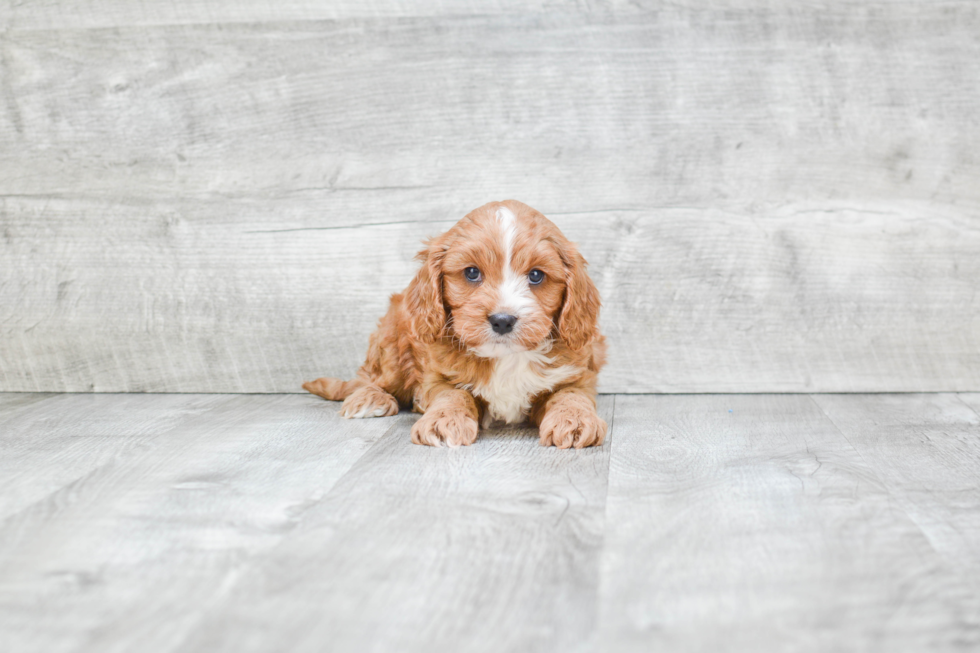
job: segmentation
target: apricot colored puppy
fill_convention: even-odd
[[[481,428],[497,423],[515,424],[528,420],[539,427],[541,445],[565,448],[601,445],[608,427],[596,412],[596,377],[605,360],[605,340],[597,327],[600,297],[586,270],[586,261],[555,225],[539,212],[515,200],[489,203],[471,212],[447,232],[429,241],[417,257],[423,265],[404,293],[392,295],[389,310],[370,339],[367,359],[351,382],[325,378],[303,384],[303,388],[329,400],[343,400],[341,415],[350,418],[396,415],[401,404],[423,414],[411,430],[412,441],[418,444],[460,446],[474,443]]]

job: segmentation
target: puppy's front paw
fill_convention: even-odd
[[[412,427],[411,436],[413,443],[434,446],[440,446],[444,443],[452,447],[470,445],[476,441],[478,433],[478,424],[476,420],[466,413],[454,408],[435,408],[427,411]]]
[[[559,448],[597,446],[602,444],[607,431],[607,423],[598,416],[590,401],[584,397],[582,401],[571,401],[559,402],[549,408],[540,425],[540,444],[544,446],[554,445]]]
[[[389,416],[396,415],[399,411],[399,406],[395,397],[376,386],[368,385],[358,389],[344,400],[340,413],[342,417],[355,419],[363,418]]]

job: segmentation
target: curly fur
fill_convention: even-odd
[[[540,427],[541,443],[563,448],[601,445],[607,428],[595,409],[597,375],[605,361],[605,340],[597,326],[601,298],[586,271],[586,260],[554,224],[537,211],[515,200],[490,203],[468,214],[447,232],[429,241],[417,255],[422,267],[404,292],[392,296],[389,309],[370,338],[367,359],[352,381],[323,378],[302,384],[311,393],[342,403],[341,414],[349,418],[395,415],[400,405],[424,413],[412,429],[412,441],[419,444],[459,446],[472,444],[477,438],[480,424],[530,422]],[[518,318],[512,333],[496,334],[488,321],[490,315],[503,312]],[[545,274],[541,284],[530,284],[527,274],[536,268]],[[466,279],[466,268],[479,268],[482,277],[476,282]]]

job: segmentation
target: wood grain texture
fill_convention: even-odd
[[[300,530],[267,555],[239,580],[227,599],[208,613],[180,647],[184,651],[317,651],[328,641],[332,650],[421,651],[566,651],[584,639],[594,626],[609,446],[570,451],[540,447],[534,429],[512,427],[482,434],[475,445],[454,450],[441,450],[410,444],[407,421],[369,450],[325,499],[307,513]],[[611,422],[614,399],[600,399],[599,414]]]
[[[83,481],[91,474],[103,471],[128,455],[141,455],[145,441],[176,431],[189,419],[200,416],[217,405],[220,398],[208,396],[190,397],[183,395],[165,396],[152,399],[138,395],[57,395],[0,418],[0,475],[5,481],[5,490],[0,500],[0,520],[9,518],[39,502],[43,502],[74,483]]]
[[[980,415],[980,393],[961,393],[956,396]]]
[[[689,209],[554,215],[567,234],[581,242],[605,304],[600,322],[610,341],[609,364],[599,378],[602,392],[782,390],[967,390],[980,384],[980,225],[949,210],[893,204],[874,214],[851,208],[780,207],[765,215]],[[412,260],[422,236],[438,233],[451,222],[413,222],[359,226],[294,227],[269,233],[258,213],[185,202],[180,217],[159,204],[140,220],[126,220],[126,209],[103,202],[44,201],[45,229],[38,228],[39,200],[7,201],[8,265],[0,273],[2,302],[13,309],[2,325],[0,385],[18,390],[296,392],[301,381],[322,376],[352,377],[363,358],[368,336],[385,310],[388,294],[404,288],[417,266]],[[70,242],[71,260],[51,266],[59,257]]]
[[[892,492],[896,501],[928,538],[930,543],[974,588],[980,597],[980,446],[980,415],[953,394],[930,395],[877,395],[869,396],[831,395],[815,396],[816,401]]]
[[[838,650],[959,650],[977,646],[979,596],[960,564],[936,553],[933,540],[904,509],[880,465],[859,453],[808,396],[731,396],[617,397],[616,437],[611,457],[600,596],[599,629],[593,642],[597,651]],[[883,454],[912,467],[920,457],[887,437],[879,439]],[[851,403],[857,414],[878,415],[861,409],[877,398],[857,395]],[[895,421],[915,416],[914,404]]]
[[[488,432],[472,447],[449,451],[409,444],[413,414],[374,420],[341,420],[337,403],[301,396],[80,394],[76,395],[0,395],[0,523],[0,648],[4,653],[250,651],[650,651],[920,651],[975,650],[979,644],[980,568],[977,564],[977,475],[980,440],[980,395],[682,395],[601,397],[599,410],[611,425],[610,437],[599,449],[564,451],[540,447],[532,429],[511,428]]]
[[[447,0],[334,0],[328,3],[311,0],[283,0],[273,3],[262,0],[241,0],[231,3],[226,0],[188,0],[178,3],[161,3],[120,0],[95,0],[81,4],[58,0],[38,0],[31,2],[8,1],[0,6],[0,26],[18,30],[126,27],[156,25],[183,25],[328,20],[417,17],[482,17],[490,15],[535,15],[573,10],[604,16],[615,15],[620,17],[652,12],[666,12],[679,9],[689,12],[738,12],[763,16],[778,12],[779,6],[752,0],[713,0],[708,4],[688,0],[667,4],[659,0],[590,0],[586,2],[571,0],[469,0],[460,3]],[[878,0],[871,6],[864,0],[816,0],[808,3],[800,8],[835,15],[887,10],[911,4],[906,0]],[[945,5],[955,10],[960,3],[948,1]]]
[[[10,419],[12,415],[21,409],[26,408],[40,401],[44,401],[58,395],[51,393],[8,393],[0,392],[0,424]]]
[[[368,447],[397,422],[384,419],[356,422],[339,419],[335,405],[300,396],[70,395],[38,403],[32,414],[22,413],[0,433],[0,474],[4,479],[0,519],[0,649],[7,651],[173,651],[209,605],[220,600],[254,556],[284,539]]]
[[[351,19],[426,16],[479,16],[508,13],[529,13],[566,6],[575,7],[575,3],[552,0],[468,0],[464,3],[446,0],[334,0],[327,2],[312,0],[283,0],[273,3],[263,0],[193,0],[176,3],[165,3],[119,0],[95,0],[81,4],[56,0],[26,3],[10,0],[0,6],[0,26],[18,30],[127,27],[136,26],[214,24]]]
[[[972,3],[785,4],[715,3],[710,7],[608,3],[586,13],[563,5],[546,14],[518,12],[511,3],[379,4],[285,3],[281,21],[269,20],[270,5],[193,2],[169,6],[105,1],[85,8],[7,3],[0,59],[0,375],[0,390],[293,392],[304,377],[352,374],[387,294],[405,287],[417,243],[487,200],[516,197],[548,213],[585,249],[606,302],[603,320],[613,351],[601,387],[608,392],[980,390],[979,296],[980,192],[978,188],[980,17]]]
[[[938,5],[906,3],[862,11],[780,6],[765,10],[697,10],[680,6],[619,16],[560,10],[550,14],[146,27],[99,30],[9,30],[5,33],[0,192],[6,194],[173,198],[203,194],[215,200],[238,193],[261,200],[301,193],[312,200],[355,190],[368,206],[343,219],[363,222],[379,202],[394,210],[454,213],[500,196],[516,196],[543,210],[589,210],[740,201],[920,199],[976,208],[980,193],[972,182],[978,163],[972,153],[980,135],[972,110],[980,93],[976,6],[957,2]],[[394,190],[427,190],[422,206],[405,207]]]

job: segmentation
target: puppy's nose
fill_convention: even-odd
[[[516,316],[500,313],[490,315],[488,319],[492,327],[494,332],[502,335],[511,332],[517,320]]]

